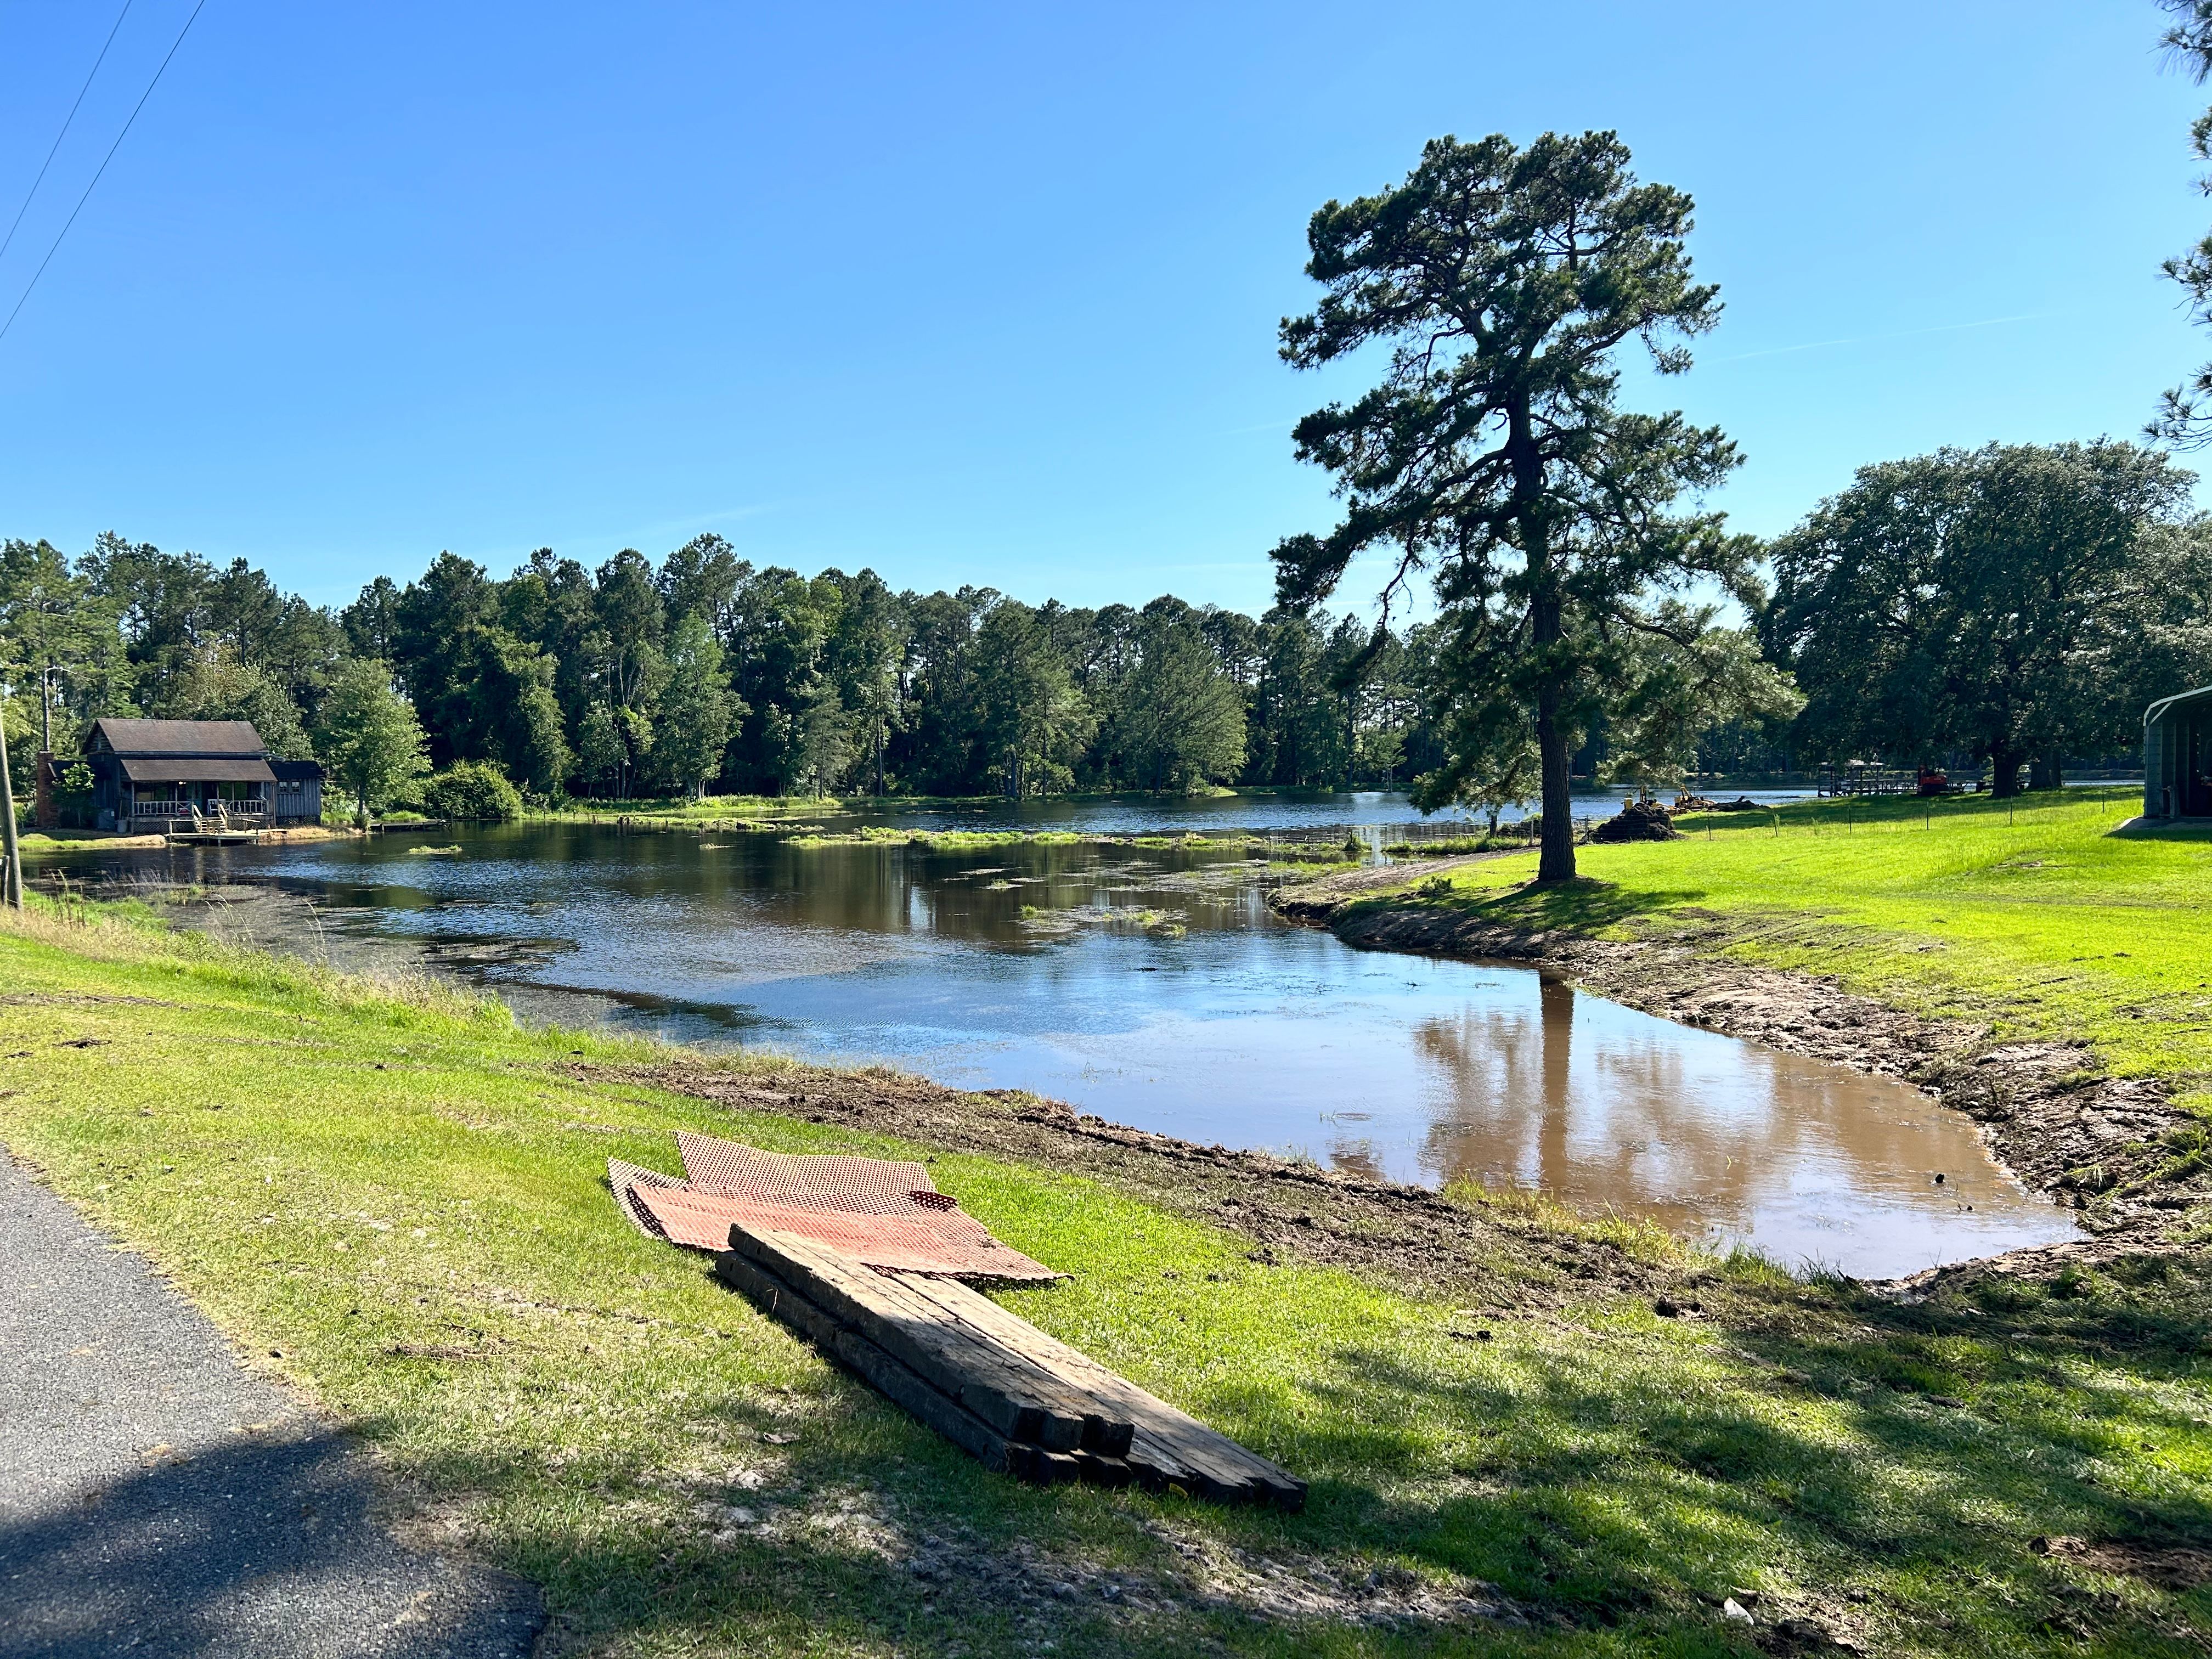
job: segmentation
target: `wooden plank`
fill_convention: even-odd
[[[1293,1510],[1303,1507],[1306,1484],[1267,1460],[1119,1376],[1088,1355],[1064,1344],[963,1284],[932,1276],[896,1274],[908,1289],[978,1328],[985,1329],[1076,1389],[1090,1395],[1115,1415],[1127,1415],[1135,1431],[1126,1460],[1145,1484],[1172,1485],[1214,1500],[1267,1503]]]
[[[957,1318],[899,1279],[878,1273],[794,1234],[748,1231],[741,1225],[732,1228],[732,1249],[769,1271],[898,1360],[1009,1439],[1030,1443],[1048,1452],[1071,1452],[1088,1439],[1102,1443],[1127,1434],[1116,1425],[1109,1437],[1106,1418],[1093,1396]]]
[[[1109,1456],[1079,1449],[1075,1455],[1083,1480],[1103,1486],[1116,1488],[1135,1484],[1136,1474],[1127,1458]]]
[[[1136,1483],[1221,1502],[1267,1504],[1295,1510],[1304,1504],[1305,1483],[958,1282],[927,1275],[880,1273],[795,1235],[750,1235],[740,1227],[732,1231],[732,1251],[718,1259],[717,1273],[912,1413],[990,1466],[1038,1483],[1079,1478],[1109,1486]],[[1058,1420],[1048,1420],[1036,1397],[1050,1390]],[[1070,1437],[1079,1419],[1087,1444]]]
[[[732,1251],[716,1257],[716,1274],[768,1313],[811,1338],[827,1355],[850,1370],[918,1420],[976,1457],[987,1468],[1033,1480],[1052,1480],[1057,1471],[1033,1468],[1034,1460],[1047,1454],[1012,1442],[933,1388],[914,1371],[821,1309],[767,1269]]]
[[[1018,1334],[1032,1359],[1130,1416],[1135,1431],[1127,1459],[1149,1484],[1174,1485],[1199,1495],[1226,1501],[1275,1501],[1277,1486],[1294,1489],[1298,1485],[1274,1466],[1114,1372],[1089,1356],[1063,1344],[964,1285],[938,1282],[928,1293],[962,1310],[965,1316],[978,1322],[1002,1321],[1011,1336]]]
[[[922,1302],[963,1334],[1011,1356],[1025,1370],[1033,1368],[1055,1378],[1079,1402],[1085,1413],[1085,1432],[1077,1449],[1113,1458],[1126,1455],[1135,1428],[1133,1421],[1101,1404],[1089,1377],[1079,1379],[1046,1362],[1055,1349],[1084,1361],[1098,1376],[1123,1381],[1074,1351],[1064,1348],[1032,1325],[959,1281],[937,1274],[889,1270],[872,1270],[875,1278]]]
[[[811,1240],[780,1232],[756,1232],[734,1227],[732,1243],[767,1265],[1011,1439],[1030,1443],[1048,1451],[1066,1451],[1081,1443],[1089,1401],[1037,1369],[963,1330],[940,1311],[875,1272]]]

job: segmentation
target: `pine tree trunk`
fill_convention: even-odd
[[[1539,690],[1536,726],[1541,792],[1540,851],[1537,881],[1540,884],[1570,881],[1577,876],[1571,804],[1571,750],[1562,715],[1565,689],[1553,672],[1546,675]],[[1554,594],[1545,594],[1532,604],[1531,638],[1540,655],[1558,642],[1563,632],[1559,600]]]
[[[1536,729],[1540,761],[1541,785],[1540,852],[1537,881],[1541,884],[1573,880],[1577,874],[1571,794],[1570,750],[1558,716],[1556,690],[1547,688],[1540,698]]]
[[[1540,772],[1541,811],[1539,884],[1568,881],[1577,878],[1571,790],[1571,754],[1563,716],[1566,687],[1557,665],[1545,661],[1564,635],[1562,605],[1548,555],[1548,527],[1542,514],[1543,467],[1528,410],[1524,404],[1508,411],[1508,449],[1512,458],[1516,510],[1523,555],[1534,595],[1530,610],[1530,641],[1540,665],[1536,727]]]

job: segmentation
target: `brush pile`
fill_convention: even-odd
[[[1657,801],[1631,800],[1624,802],[1620,813],[1593,828],[1589,839],[1593,842],[1607,843],[1670,840],[1679,838],[1668,808]]]

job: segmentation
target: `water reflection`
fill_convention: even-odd
[[[765,1043],[811,1058],[883,1060],[965,1085],[1033,1088],[1113,1118],[1205,1141],[1297,1151],[1395,1179],[1440,1182],[1458,1176],[1541,1189],[1571,1205],[1649,1215],[1679,1231],[1749,1240],[1778,1258],[1883,1275],[2067,1235],[2068,1220],[1998,1170],[1966,1122],[1905,1088],[1644,1016],[1522,969],[1360,952],[1272,917],[1251,860],[1218,849],[1012,846],[954,852],[863,844],[802,848],[763,835],[619,834],[608,828],[527,826],[438,835],[460,854],[425,857],[404,836],[291,848],[72,854],[73,873],[195,880],[222,896],[207,924],[249,942],[325,956],[341,966],[422,965],[494,988],[528,1018],[605,1024],[710,1043]]]
[[[1421,1021],[1413,1033],[1416,1050],[1429,1067],[1427,1120],[1417,1157],[1426,1176],[1539,1188],[1571,1205],[1648,1215],[1676,1230],[1747,1239],[1783,1259],[1844,1265],[1858,1273],[1902,1272],[2068,1231],[1992,1163],[1971,1125],[1898,1084],[1656,1021],[1545,979],[1528,1007],[1490,1006]]]

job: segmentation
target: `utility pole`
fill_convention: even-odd
[[[0,682],[0,856],[4,856],[4,878],[0,878],[0,903],[20,912],[24,907],[15,809],[9,769],[4,729],[5,706],[9,687]]]

